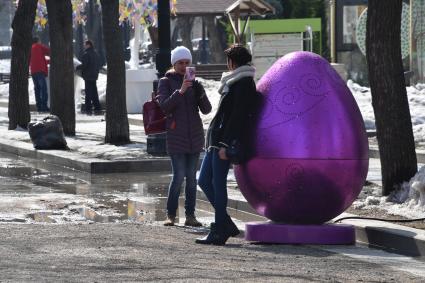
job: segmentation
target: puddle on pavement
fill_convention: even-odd
[[[171,178],[170,174],[164,173],[91,174],[45,163],[41,160],[34,160],[0,152],[0,223],[9,223],[22,224],[29,223],[52,224],[77,223],[114,223],[119,222],[146,223],[154,225],[161,225],[166,218],[166,205],[168,185]],[[196,214],[198,220],[206,226],[215,219],[214,218],[211,205],[207,202],[197,199]],[[264,220],[252,214],[229,209],[229,213],[241,221],[234,219],[237,225],[241,228],[244,221]],[[178,226],[182,226],[185,220],[184,201],[183,197],[179,200],[177,218]],[[185,231],[192,233],[202,233],[206,232],[206,227],[194,228],[184,227]],[[183,190],[180,195],[184,196]]]
[[[92,175],[64,168],[52,166],[48,169],[40,167],[37,161],[0,153],[2,157],[0,157],[0,223],[56,223],[129,222],[136,222],[158,224],[167,218],[165,210],[168,184],[171,178],[170,174],[150,173],[102,174]],[[204,203],[201,210],[197,208],[197,218],[207,225],[213,218],[210,206]],[[184,223],[184,200],[180,199],[177,217],[180,223]]]
[[[53,212],[49,212],[41,211],[39,212],[37,212],[29,214],[29,215],[35,222],[50,223],[56,223],[56,221],[52,218]]]

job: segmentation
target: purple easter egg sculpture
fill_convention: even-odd
[[[350,206],[362,189],[368,170],[368,141],[361,113],[349,89],[337,73],[325,59],[313,53],[307,52],[293,52],[279,59],[266,73],[257,84],[257,88],[264,96],[265,101],[257,127],[255,157],[243,165],[235,166],[235,175],[241,191],[247,200],[258,213],[274,221],[295,224],[321,224],[337,216]]]

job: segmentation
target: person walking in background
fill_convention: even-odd
[[[92,107],[94,107],[95,114],[101,114],[101,107],[99,101],[98,92],[96,82],[98,78],[100,65],[99,62],[99,57],[97,53],[91,40],[86,40],[84,44],[85,49],[82,58],[82,64],[76,67],[77,70],[81,70],[82,74],[85,84],[85,108],[83,112],[88,114],[92,114]]]
[[[163,225],[172,226],[175,224],[180,192],[184,179],[186,179],[185,192],[185,213],[186,215],[185,226],[199,226],[203,225],[195,218],[196,190],[197,190],[196,175],[200,153],[204,147],[204,133],[202,121],[199,114],[199,110],[204,114],[208,114],[212,108],[204,89],[202,85],[196,80],[191,81],[185,78],[186,67],[190,65],[192,60],[192,56],[190,52],[186,47],[180,46],[171,51],[171,62],[173,66],[159,82],[158,89],[158,99],[161,108],[167,116],[167,152],[171,158],[173,176],[169,187],[167,205],[167,218]]]
[[[238,235],[239,231],[237,227],[230,217],[227,212],[227,176],[231,164],[226,153],[228,147],[236,141],[240,143],[247,160],[252,152],[253,132],[255,125],[256,110],[259,106],[259,102],[254,80],[255,68],[250,65],[252,57],[248,50],[241,45],[234,45],[228,49],[224,51],[227,56],[227,65],[230,72],[223,73],[221,80],[221,85],[218,91],[221,95],[219,106],[216,114],[211,122],[207,132],[207,151],[201,166],[198,183],[215,210],[215,223],[211,223],[210,233],[203,238],[196,239],[196,243],[205,244],[224,245],[229,237]]]
[[[49,110],[47,105],[48,97],[46,77],[48,76],[48,61],[45,57],[50,55],[50,48],[42,44],[41,44],[38,37],[34,37],[31,49],[30,58],[30,70],[34,86],[34,90],[37,110],[39,112],[48,112]]]

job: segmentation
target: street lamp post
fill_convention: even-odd
[[[157,12],[158,16],[158,47],[156,55],[156,66],[158,79],[164,76],[167,70],[171,66],[170,62],[171,44],[170,39],[171,35],[170,28],[170,4],[169,0],[158,0],[158,8]],[[147,152],[151,154],[161,155],[166,154],[166,133],[160,133],[162,134],[148,135],[147,140]],[[153,81],[153,90],[156,91],[158,84],[158,80]]]

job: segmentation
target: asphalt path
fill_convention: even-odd
[[[202,246],[194,243],[194,238],[200,236],[197,230],[180,227],[164,227],[159,225],[115,223],[77,224],[0,224],[0,282],[126,282],[139,281],[208,282],[216,281],[223,282],[425,282],[425,263],[419,260],[387,253],[365,247],[347,246],[262,245],[248,243],[240,238],[231,238],[226,246]]]

